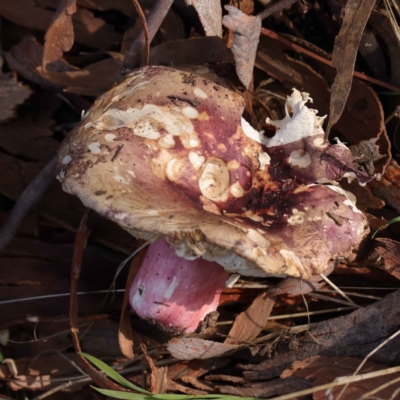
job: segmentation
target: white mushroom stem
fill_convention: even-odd
[[[219,298],[229,276],[229,272],[225,271],[218,263],[206,261],[201,258],[191,261],[176,256],[174,249],[163,239],[150,246],[146,257],[130,289],[130,302],[133,309],[141,318],[155,322],[165,329],[174,333],[188,334],[194,332],[207,315],[217,309]]]

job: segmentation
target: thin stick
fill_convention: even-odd
[[[144,30],[142,29],[137,37],[126,54],[120,71],[119,76],[122,77],[137,67],[140,63],[145,44]],[[149,44],[152,41],[160,26],[168,12],[174,0],[157,0],[148,18],[147,23],[148,30],[149,36]]]
[[[0,251],[6,247],[15,235],[18,229],[18,228],[33,206],[37,203],[47,190],[53,181],[56,175],[57,156],[54,156],[25,189],[18,199],[11,212],[7,220],[0,229]]]
[[[297,52],[302,53],[329,66],[332,66],[332,62],[296,44],[291,42],[272,31],[264,28],[262,28],[262,34],[278,41],[284,44]],[[352,75],[358,78],[386,88],[393,91],[400,91],[400,88],[394,86],[390,84],[368,76],[360,72],[354,71]]]
[[[139,0],[133,0],[133,3],[136,10],[141,20],[142,24],[142,31],[144,35],[145,53],[144,61],[144,65],[148,65],[149,61],[150,45],[149,33],[146,19],[143,11],[138,1]]]
[[[258,16],[261,20],[265,19],[274,14],[284,9],[289,7],[298,1],[299,0],[281,0],[276,3],[273,3],[273,4],[266,7],[265,10],[258,14]]]
[[[383,376],[395,373],[400,371],[400,367],[393,367],[386,369],[349,377],[344,377],[338,378],[333,382],[326,384],[307,389],[276,397],[270,398],[270,400],[287,400],[294,399],[311,394],[336,387],[355,382],[359,382],[364,380],[371,379],[376,377]]]
[[[90,232],[87,226],[87,222],[90,210],[88,208],[83,216],[75,239],[73,259],[71,267],[71,279],[70,290],[71,294],[70,299],[70,309],[69,314],[72,340],[74,348],[77,353],[82,352],[79,338],[78,311],[78,304],[77,289],[82,267],[83,258],[87,242]],[[125,391],[122,387],[100,374],[84,357],[80,355],[80,364],[82,368],[92,379],[99,386],[107,389]]]
[[[328,278],[323,274],[321,273],[320,275],[326,283],[334,289],[341,295],[349,302],[353,304],[357,304],[346,294],[337,286]]]

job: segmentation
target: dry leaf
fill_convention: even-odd
[[[223,25],[227,28],[233,31],[234,35],[232,50],[236,65],[236,71],[240,80],[247,89],[249,87],[253,74],[254,63],[261,30],[261,19],[256,16],[249,16],[243,13],[238,9],[227,4],[225,7],[229,14],[223,17]]]
[[[339,119],[343,111],[351,89],[354,67],[360,41],[366,24],[370,15],[372,8],[376,0],[348,0],[344,9],[345,14],[340,32],[336,38],[332,58],[332,66],[336,68],[337,72],[335,80],[331,88],[332,90],[329,118],[326,134],[328,136],[331,128]]]
[[[379,263],[380,267],[398,279],[400,279],[400,242],[391,239],[385,238],[376,239],[376,245],[374,250],[378,255],[382,257],[382,261]]]
[[[184,0],[188,6],[192,6],[196,9],[205,32],[207,36],[217,36],[222,37],[222,15],[221,0]]]
[[[104,21],[103,19],[94,17],[93,13],[86,9],[82,8],[78,8],[76,13],[72,17],[74,24],[75,42],[98,49],[105,48],[114,44],[121,40],[121,35],[114,30],[113,26]],[[28,0],[0,0],[0,16],[17,24],[35,30],[45,31],[49,27],[54,16],[54,12],[40,7],[34,1]]]
[[[122,62],[116,58],[109,58],[90,65],[81,70],[60,72],[46,71],[39,67],[37,69],[42,76],[53,83],[63,86],[66,92],[89,96],[98,96],[111,88],[114,84]]]
[[[71,49],[74,42],[74,33],[72,21],[72,15],[77,11],[76,0],[62,0],[60,3],[58,8],[45,35],[45,41],[43,59],[43,67],[45,70],[46,65],[62,58],[63,54]]]
[[[247,310],[238,315],[229,333],[228,337],[225,341],[225,344],[239,344],[253,341],[265,327],[275,302],[275,300],[269,297],[264,293],[256,298]]]
[[[324,357],[316,356],[305,360],[294,362],[291,367],[282,373],[281,378],[292,377],[293,375],[300,378],[304,378],[312,382],[313,387],[330,383],[337,377],[352,375],[363,359],[348,357]],[[393,374],[365,380],[350,384],[344,393],[340,398],[343,400],[351,400],[358,399],[366,393],[396,378],[400,377],[399,373]],[[382,370],[389,367],[384,365],[375,363],[371,361],[367,361],[362,369],[359,373],[365,373]],[[384,388],[377,393],[378,397],[384,399],[390,398],[396,387],[396,385]],[[313,395],[313,400],[326,400],[325,391],[319,391]],[[342,389],[342,387],[333,388],[332,398],[336,398]]]
[[[17,77],[15,73],[9,73],[5,74],[0,74],[0,122],[4,122],[14,117],[15,117],[15,111],[16,107],[24,102],[31,94],[31,90],[27,87],[23,85],[18,82]]]
[[[386,202],[386,204],[394,208],[398,212],[400,212],[400,167],[396,161],[392,160],[387,168],[385,173],[379,181],[375,180],[370,183],[369,186],[373,194],[377,196]]]
[[[173,357],[182,360],[205,359],[222,356],[231,351],[236,349],[240,346],[230,344],[215,342],[198,338],[184,337],[174,338],[168,342],[167,348]]]
[[[30,81],[51,89],[59,89],[63,86],[52,82],[41,75],[36,69],[37,67],[41,66],[43,57],[43,46],[37,42],[37,40],[32,36],[25,36],[23,40],[11,48],[9,52],[5,53],[6,60],[10,68],[26,79]],[[47,66],[47,71],[56,71],[60,72],[77,70],[63,60],[57,60]]]
[[[152,48],[150,54],[150,65],[172,65],[201,65],[207,63],[212,63],[228,61],[233,61],[232,53],[227,49],[222,39],[214,36],[215,37],[209,37],[193,38],[170,42],[166,42]]]

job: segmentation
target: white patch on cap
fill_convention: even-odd
[[[60,182],[63,181],[66,175],[64,170],[60,170],[59,175],[58,173],[57,178]]]
[[[259,132],[256,130],[242,117],[241,120],[241,126],[244,134],[251,139],[259,143],[264,144],[266,145],[269,141],[269,139],[263,136],[263,132]]]
[[[224,194],[227,189],[229,185],[229,172],[224,162],[220,159],[216,158],[211,158],[205,165],[203,169],[202,174],[199,180],[199,187],[202,194],[208,199],[216,201],[217,200],[221,200],[220,197]]]
[[[231,185],[230,190],[230,192],[234,197],[239,198],[243,197],[245,194],[246,193],[242,186],[240,185],[239,181],[236,181],[235,183]]]
[[[253,229],[249,229],[247,233],[247,237],[255,243],[264,250],[267,250],[270,245],[270,242],[262,235],[257,231]]]
[[[195,108],[191,107],[187,106],[189,107],[185,107],[181,110],[183,114],[184,115],[189,118],[192,119],[197,118],[199,114],[197,110]]]
[[[156,140],[160,138],[161,137],[161,133],[153,127],[153,125],[150,121],[146,120],[141,120],[136,123],[136,124],[133,130],[134,134],[137,136],[145,138],[152,140]]]
[[[189,142],[190,147],[197,147],[199,145],[199,141],[196,139],[191,139]]]
[[[357,177],[355,173],[353,172],[346,172],[343,176],[343,178],[347,178],[348,183],[350,183],[354,180],[358,178]]]
[[[176,144],[173,135],[169,134],[165,134],[167,135],[162,136],[158,141],[159,146],[163,148],[173,148],[175,145]]]
[[[304,212],[300,212],[300,211],[296,209],[292,209],[292,215],[287,221],[289,225],[293,225],[302,224],[304,221]]]
[[[270,157],[267,152],[263,152],[258,154],[258,160],[260,164],[260,165],[259,169],[263,171],[266,165],[270,165],[271,158]]]
[[[72,159],[73,158],[69,155],[68,155],[64,157],[62,161],[62,164],[65,165],[70,163]]]
[[[194,95],[200,98],[204,99],[208,98],[208,96],[203,90],[199,88],[195,88],[193,92],[194,92]]]
[[[122,212],[114,214],[114,217],[119,220],[123,220],[124,218],[129,216],[130,214],[127,212]]]
[[[106,134],[105,136],[105,140],[108,142],[113,142],[115,138],[116,140],[117,136],[114,134],[108,133],[110,134]]]
[[[177,176],[179,176],[181,169],[181,164],[180,164],[178,159],[174,158],[167,163],[166,168],[166,174],[167,178],[171,181],[175,181]]]
[[[298,149],[300,150],[296,150],[292,151],[290,155],[288,160],[291,165],[297,167],[301,168],[305,168],[311,164],[311,159],[309,154],[302,149]]]
[[[170,299],[172,296],[175,290],[178,285],[178,280],[177,282],[176,276],[174,276],[171,283],[168,287],[164,292],[163,297],[166,299]]]
[[[363,213],[356,207],[356,198],[354,194],[348,191],[346,191],[340,187],[336,186],[327,185],[325,186],[336,192],[341,194],[346,197],[346,200],[342,203],[344,204],[352,209],[353,212],[361,214]]]
[[[268,117],[266,122],[278,128],[278,130],[269,142],[267,146],[270,147],[284,145],[312,136],[320,134],[323,135],[324,133],[322,126],[325,117],[319,117],[316,115],[317,111],[309,108],[305,105],[308,101],[312,102],[312,100],[308,93],[300,93],[298,90],[294,89],[290,97],[288,95],[285,107],[286,116],[281,120],[272,121]]]
[[[91,143],[88,147],[88,149],[94,154],[99,154],[101,150],[100,149],[100,143],[98,142],[95,142]]]
[[[293,276],[299,276],[304,269],[303,265],[301,261],[296,255],[293,251],[285,250],[286,249],[282,249],[278,252],[283,256],[285,262],[285,266],[283,268],[282,267],[280,272]]]
[[[325,143],[325,141],[323,137],[318,137],[313,140],[313,144],[317,147],[323,147]]]
[[[205,161],[205,157],[203,156],[201,156],[197,153],[192,151],[188,153],[188,158],[193,167],[197,170],[199,170],[203,165]]]

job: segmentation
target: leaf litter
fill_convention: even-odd
[[[251,279],[224,290],[220,299],[218,322],[200,334],[173,338],[134,316],[127,307],[122,295],[128,276],[125,270],[117,281],[118,291],[101,310],[103,296],[120,261],[141,244],[112,223],[92,214],[87,222],[92,232],[87,245],[73,243],[84,209],[76,199],[62,192],[55,182],[19,227],[13,241],[2,252],[0,332],[4,332],[1,354],[10,361],[0,366],[1,394],[25,390],[29,397],[68,399],[91,389],[84,387],[94,380],[97,386],[111,388],[98,373],[84,371],[77,355],[71,351],[70,324],[68,320],[69,269],[74,248],[84,252],[81,278],[75,281],[72,314],[77,348],[103,358],[138,386],[157,392],[179,392],[187,394],[216,393],[248,397],[280,396],[331,382],[336,377],[353,374],[362,359],[400,327],[396,317],[397,292],[387,295],[384,289],[397,290],[399,275],[399,244],[396,224],[391,225],[372,242],[370,236],[353,257],[341,261],[329,278],[340,288],[357,284],[356,294],[368,288],[369,298],[346,293],[360,310],[333,303],[343,299],[339,293],[328,288],[320,277],[311,283],[289,278]],[[374,180],[364,188],[348,186],[359,198],[358,204],[376,229],[398,217],[398,153],[389,145],[396,132],[385,128],[384,115],[392,112],[396,96],[389,106],[378,97],[379,83],[391,89],[399,86],[396,67],[398,48],[396,25],[379,25],[378,20],[394,21],[389,2],[383,6],[372,1],[331,2],[323,11],[317,1],[313,13],[298,3],[280,1],[274,14],[263,22],[263,33],[260,38],[262,2],[247,2],[225,15],[220,1],[198,1],[189,6],[175,4],[168,12],[160,38],[150,47],[149,63],[155,65],[202,65],[231,77],[233,69],[248,89],[246,94],[248,119],[268,135],[274,134],[264,118],[277,119],[287,96],[293,87],[310,93],[316,108],[330,116],[331,137],[346,141],[367,167],[382,174],[381,181]],[[33,3],[26,0],[1,1],[3,68],[0,83],[0,101],[3,106],[0,119],[0,221],[4,223],[23,190],[55,154],[60,142],[98,95],[112,87],[116,81],[126,52],[135,39],[123,44],[123,36],[138,20],[133,5],[126,1],[42,0]],[[378,395],[389,396],[395,392],[398,377],[389,375],[348,386],[342,398],[356,398],[382,387]],[[398,338],[394,338],[368,360],[362,372],[380,371],[395,364],[398,356]],[[375,61],[364,51],[357,52],[360,45],[378,47],[386,42],[388,55]],[[240,30],[248,24],[230,19],[235,13],[244,20],[257,22],[247,34]],[[143,9],[149,13],[156,2],[143,2]],[[132,261],[131,280],[140,262],[138,258]],[[231,38],[223,28],[221,21],[236,33]],[[368,20],[373,36],[363,35]],[[368,88],[357,76],[365,77],[373,86]],[[225,46],[233,39],[234,47],[230,50]],[[324,398],[321,388],[314,398]],[[333,68],[326,57],[331,52]]]

